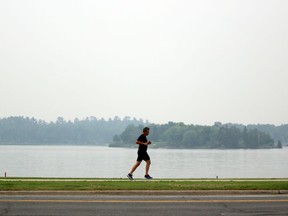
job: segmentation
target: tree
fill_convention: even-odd
[[[278,148],[282,148],[282,144],[280,140],[278,140],[277,147]]]

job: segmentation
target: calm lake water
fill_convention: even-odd
[[[114,148],[89,146],[44,146],[26,145],[22,146],[18,145],[0,145],[0,176],[3,177],[6,171],[8,177],[71,177],[104,178],[125,178],[127,174],[136,160],[137,154],[137,149]],[[149,149],[148,151],[152,162],[150,175],[156,178],[216,178],[217,175],[220,178],[288,178],[288,148],[282,149],[248,150],[191,150],[159,149]],[[144,160],[141,165],[134,174],[134,178],[143,178],[145,167]]]

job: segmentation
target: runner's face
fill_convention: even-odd
[[[144,131],[144,135],[147,136],[149,135],[149,130],[145,130],[147,131]]]

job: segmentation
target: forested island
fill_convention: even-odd
[[[212,126],[186,125],[182,123],[176,123],[170,122],[170,123],[161,125],[151,124],[150,127],[150,132],[149,139],[153,140],[153,146],[156,148],[180,148],[187,149],[191,148],[206,149],[241,149],[276,148],[282,148],[281,140],[276,144],[269,134],[255,129],[247,129],[247,126],[242,129],[233,126],[223,125],[219,123]],[[109,146],[118,147],[131,147],[135,146],[135,139],[141,130],[141,126],[129,125],[122,134],[114,136],[112,144]]]
[[[204,148],[231,149],[248,148],[252,149],[263,148],[282,148],[282,144],[288,143],[288,125],[275,126],[273,125],[252,125],[230,124],[222,124],[219,122],[211,126],[192,125],[188,125],[181,123],[170,122],[166,124],[155,124],[139,119],[128,117],[122,119],[118,117],[110,118],[106,120],[102,118],[98,119],[95,117],[88,117],[81,120],[77,118],[72,121],[67,121],[62,117],[58,117],[56,121],[47,122],[42,120],[19,116],[21,117],[10,117],[0,119],[0,144],[33,144],[37,145],[46,144],[89,145],[108,145],[112,147],[136,147],[135,141],[142,132],[143,126],[148,126],[151,128],[149,137],[153,142],[152,148]]]

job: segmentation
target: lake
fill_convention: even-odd
[[[125,178],[137,159],[137,149],[115,148],[92,146],[88,146],[26,145],[0,145],[0,176],[3,177],[6,171],[8,177],[61,177],[94,178]],[[156,178],[216,178],[217,175],[220,178],[288,178],[288,147],[283,149],[233,150],[228,150],[162,149],[147,149],[152,161],[150,175]],[[134,174],[135,179],[144,177],[145,164],[144,160]]]

